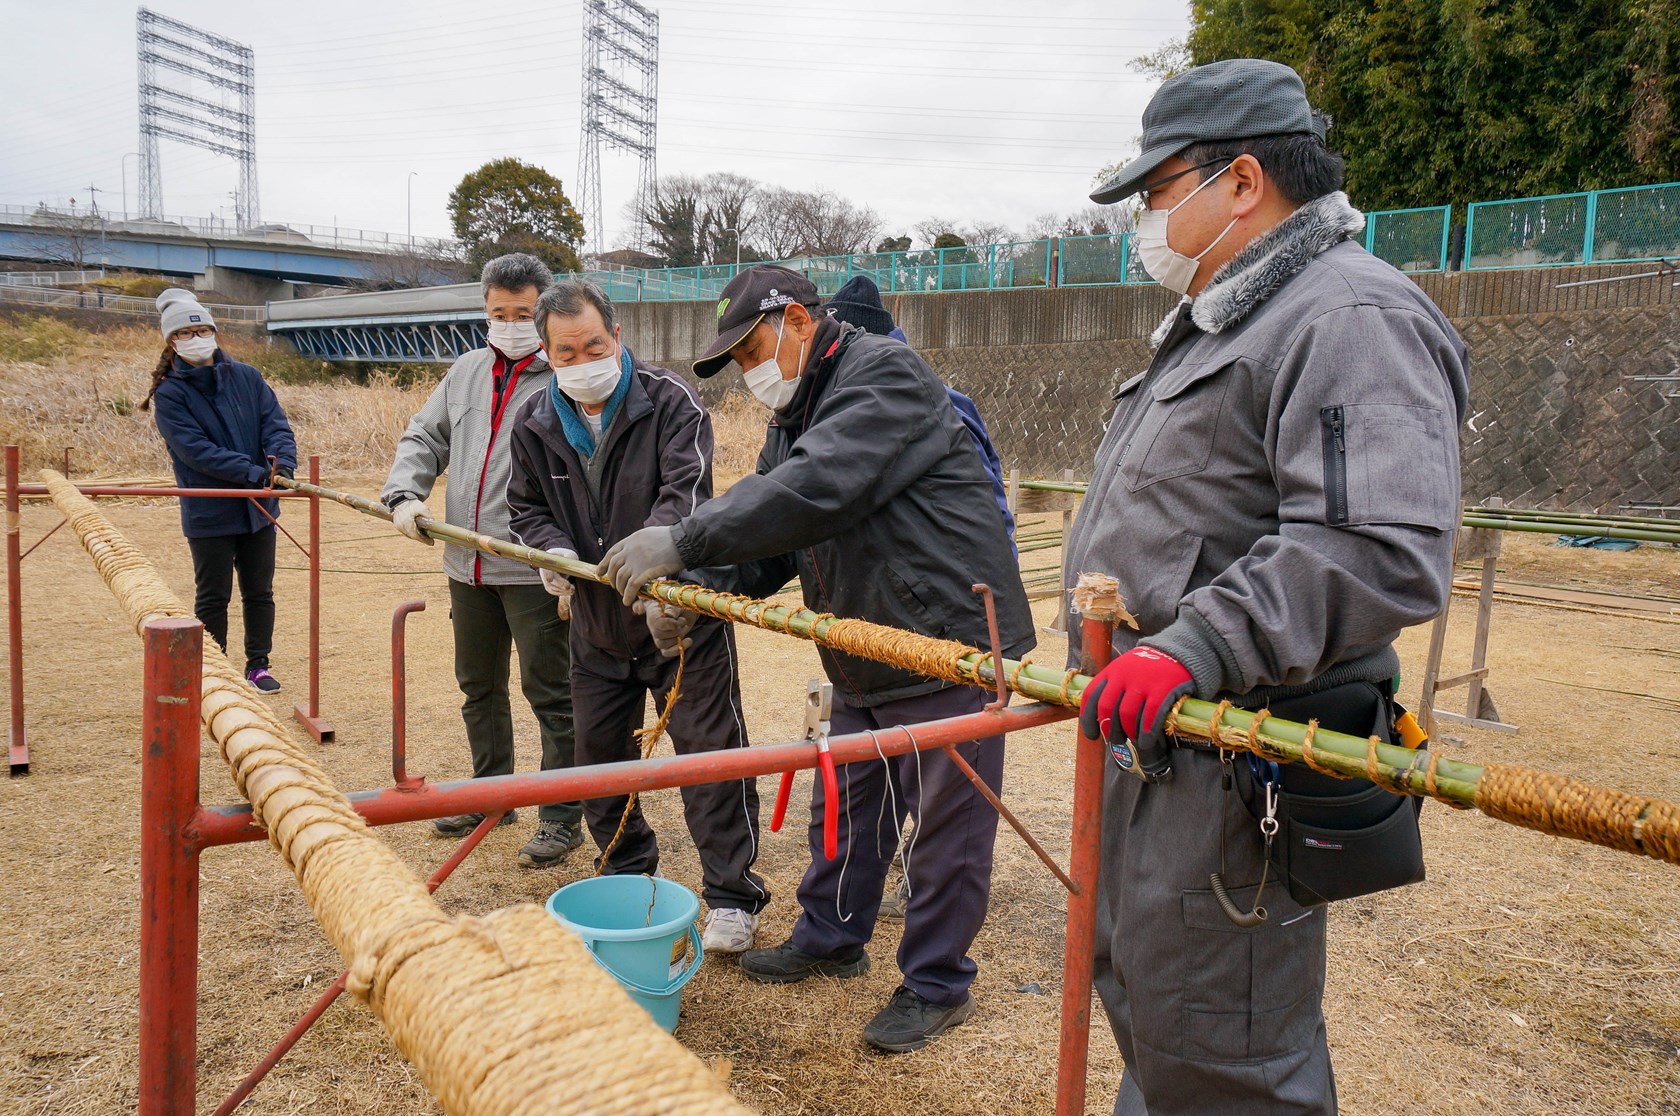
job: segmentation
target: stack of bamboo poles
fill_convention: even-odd
[[[580,1112],[635,1116],[722,1116],[745,1113],[717,1077],[637,1006],[597,964],[582,943],[535,904],[523,904],[481,916],[449,916],[435,904],[421,881],[375,836],[310,756],[296,744],[222,653],[206,640],[202,679],[202,720],[261,825],[298,879],[312,912],[349,969],[348,990],[365,1001],[447,1112],[455,1116],[505,1116],[533,1112]],[[45,470],[43,478],[98,570],[139,631],[152,619],[190,615],[143,556],[61,475]]]
[[[1482,766],[1442,758],[1438,750],[1421,752],[1269,717],[1221,703],[1184,699],[1174,708],[1172,729],[1180,737],[1213,741],[1230,750],[1251,752],[1281,762],[1301,762],[1326,774],[1369,779],[1398,794],[1428,796],[1520,826],[1680,864],[1680,807],[1659,799],[1595,786],[1564,776],[1507,765]],[[807,639],[831,648],[957,683],[993,688],[1001,676],[1009,690],[1040,701],[1078,708],[1088,677],[1073,671],[1059,672],[993,655],[971,646],[870,623],[790,608],[663,579],[643,587],[643,595],[707,615]],[[443,541],[587,580],[601,581],[595,566],[429,520],[422,524],[427,534]],[[301,482],[280,481],[285,486],[326,498],[379,518],[391,518],[384,506],[359,496]],[[1074,594],[1077,608],[1082,593],[1102,599],[1108,595],[1088,574]]]

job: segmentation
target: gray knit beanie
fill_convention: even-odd
[[[177,330],[203,324],[215,327],[214,319],[192,292],[181,288],[170,288],[163,291],[156,300],[161,315],[160,326],[165,341]]]

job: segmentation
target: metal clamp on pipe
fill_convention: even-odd
[[[832,861],[837,854],[838,792],[836,767],[829,747],[833,694],[832,683],[813,678],[808,682],[805,707],[805,740],[816,744],[818,752],[818,767],[824,790],[824,856]],[[770,827],[772,832],[779,832],[785,819],[794,779],[794,770],[783,772]]]

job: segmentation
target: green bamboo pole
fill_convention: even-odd
[[[1671,530],[1641,529],[1592,524],[1537,520],[1498,519],[1465,515],[1462,522],[1464,526],[1507,531],[1564,535],[1585,535],[1675,544],[1680,545],[1680,527]]]
[[[1509,823],[1680,864],[1680,807],[1656,799],[1593,786],[1560,776],[1503,765],[1480,766],[1271,717],[1230,706],[1186,698],[1178,704],[1172,729],[1178,737],[1215,742],[1229,751],[1247,751],[1282,762],[1307,762],[1307,736],[1311,730],[1312,766],[1354,778],[1370,778],[1397,794],[1434,797]],[[827,631],[842,619],[661,579],[643,587],[642,595],[700,613],[824,643]],[[1007,659],[995,665],[988,653],[972,652],[957,658],[953,670],[965,682],[992,689],[1000,672],[1008,689],[1042,702],[1078,709],[1090,677],[1076,672],[1057,672]],[[420,524],[430,537],[587,580],[602,582],[593,565],[431,521]],[[391,513],[376,501],[282,477],[275,484],[322,497],[389,521]]]
[[[1672,517],[1638,516],[1604,513],[1551,512],[1533,509],[1495,508],[1474,506],[1463,509],[1466,515],[1495,518],[1538,519],[1544,520],[1602,522],[1608,525],[1669,527],[1680,528],[1680,519]]]

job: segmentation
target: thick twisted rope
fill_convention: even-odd
[[[595,962],[581,942],[536,905],[523,904],[481,916],[449,916],[434,903],[422,883],[367,826],[212,642],[205,642],[201,715],[241,791],[296,877],[319,924],[347,964],[350,991],[364,1000],[449,1114],[480,1116],[541,1112],[643,1116],[721,1116],[744,1113],[714,1074],[648,1017]],[[138,631],[151,619],[190,615],[141,554],[65,478],[46,470],[48,489]]]

